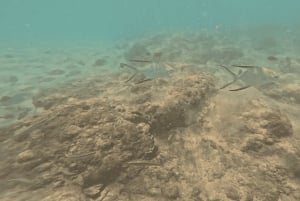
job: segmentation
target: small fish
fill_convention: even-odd
[[[150,80],[150,78],[146,78],[146,77],[143,72],[140,71],[135,67],[131,65],[123,63],[120,63],[120,67],[122,68],[126,67],[131,69],[135,72],[124,82],[126,83],[134,79],[137,79],[137,82],[134,84],[139,84]]]
[[[126,83],[133,79],[135,76],[136,78],[137,73],[136,71],[133,75],[128,78],[125,82]]]
[[[144,78],[146,79],[140,80],[134,84],[139,84],[149,81],[153,80],[150,78]]]
[[[137,68],[131,65],[126,64],[124,63],[120,63],[120,67],[122,68],[126,67],[131,69],[135,72],[124,82],[126,83],[132,80],[133,78],[137,76],[139,72]]]
[[[250,87],[254,87],[258,88],[267,84],[272,83],[277,81],[279,77],[277,73],[274,71],[266,67],[255,66],[247,65],[232,65],[232,67],[237,67],[242,69],[246,69],[247,70],[242,70],[237,74],[230,70],[227,66],[221,65],[220,66],[222,67],[233,76],[233,80],[230,82],[221,87],[220,89],[223,89],[229,86],[238,81],[241,81],[243,84],[243,86],[239,88],[228,90],[231,91],[238,91],[246,89]]]
[[[131,69],[135,71],[136,72],[138,72],[137,68],[131,65],[126,64],[124,63],[120,63],[120,67],[122,68],[126,67]]]

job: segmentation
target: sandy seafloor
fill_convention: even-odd
[[[82,46],[63,48],[4,48],[0,50],[0,150],[0,200],[22,200],[69,201],[156,200],[221,201],[231,200],[296,201],[300,199],[300,39],[290,33],[290,37],[279,36],[265,30],[253,30],[253,33],[227,34],[202,32],[198,33],[161,33],[149,35],[134,41],[120,42],[111,47]],[[224,89],[219,87],[232,80],[232,76],[219,65],[239,65],[264,66],[278,73],[279,78],[268,85],[251,87],[240,91],[229,91],[244,85],[237,82]],[[231,68],[236,74],[241,69]],[[147,62],[135,62],[129,60],[143,60]]]

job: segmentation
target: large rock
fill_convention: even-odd
[[[276,138],[280,138],[290,136],[293,134],[293,130],[292,125],[287,115],[282,112],[278,110],[273,109],[264,107],[258,108],[259,107],[254,107],[253,109],[247,112],[243,113],[243,118],[245,122],[245,127],[252,133],[265,135],[267,137]]]
[[[300,83],[290,83],[286,84],[280,85],[275,88],[273,88],[269,90],[264,90],[264,93],[269,96],[277,100],[282,100],[287,102],[292,103],[300,104]]]
[[[140,84],[130,83],[125,84],[117,78],[112,81],[98,83],[98,78],[71,84],[56,90],[50,90],[41,97],[36,97],[36,105],[49,109],[35,116],[26,118],[20,123],[5,129],[7,133],[14,133],[14,137],[11,143],[27,147],[15,158],[19,162],[14,164],[11,171],[14,175],[21,175],[26,170],[26,179],[38,178],[33,181],[32,186],[44,187],[63,188],[70,184],[86,190],[86,195],[97,198],[99,191],[91,188],[95,186],[109,185],[118,179],[120,175],[126,175],[131,160],[152,160],[157,154],[158,149],[153,136],[165,136],[168,131],[180,127],[185,127],[200,122],[202,108],[206,105],[209,98],[215,91],[213,80],[208,74],[197,72],[185,72],[178,74],[174,73],[170,77],[158,78]],[[178,192],[175,188],[167,191],[167,197],[178,197]],[[100,96],[95,96],[93,88],[96,84],[104,91]],[[56,191],[55,200],[60,200],[67,196]],[[74,196],[67,199],[80,200],[80,196]],[[8,179],[13,175],[4,175]],[[51,195],[48,200],[54,199]],[[80,95],[83,90],[84,95]]]

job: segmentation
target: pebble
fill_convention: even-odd
[[[7,102],[12,98],[10,96],[3,96],[0,98],[0,102],[4,102],[2,103]]]
[[[150,188],[148,189],[148,193],[152,196],[157,196],[161,195],[161,189],[160,188],[152,187],[154,188]]]
[[[106,60],[102,59],[97,59],[94,64],[93,66],[103,66],[106,62]]]
[[[75,125],[70,125],[70,126],[66,128],[64,132],[62,132],[59,136],[61,141],[69,140],[73,138],[82,132],[82,129],[79,127]]]
[[[63,180],[60,180],[53,182],[53,187],[55,188],[62,187],[63,186],[65,182]]]
[[[273,56],[268,56],[267,59],[271,61],[277,61],[279,59],[277,57]]]
[[[45,162],[47,163],[43,163],[35,168],[35,170],[39,172],[43,172],[49,169],[52,165],[52,163],[50,162]]]
[[[103,186],[105,185],[102,184],[97,184],[99,185],[95,185],[84,189],[83,192],[88,196],[94,198],[100,195],[101,191],[103,190]]]
[[[18,162],[24,162],[34,159],[35,155],[32,150],[26,150],[24,151],[20,153],[19,153],[17,158]]]
[[[175,199],[179,197],[179,190],[177,186],[170,185],[172,186],[166,186],[163,191],[163,195],[168,198],[171,199]]]
[[[229,199],[238,201],[239,199],[240,201],[240,196],[238,191],[234,188],[228,188],[226,192],[226,195]]]

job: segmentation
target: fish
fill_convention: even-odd
[[[140,80],[134,84],[139,84],[149,81],[153,80],[150,78],[144,78],[146,79]]]
[[[120,63],[120,67],[122,68],[126,67],[133,70],[135,72],[124,82],[127,83],[132,80],[136,81],[135,82],[135,84],[139,84],[144,82],[152,80],[151,78],[146,78],[146,77],[142,71],[140,71],[135,67],[134,66],[123,63]]]
[[[228,73],[232,75],[233,79],[232,81],[222,86],[220,89],[224,89],[238,81],[242,82],[242,87],[228,90],[231,91],[238,91],[246,89],[250,87],[260,88],[261,87],[278,81],[279,77],[278,73],[274,71],[267,67],[256,66],[248,65],[233,65],[230,67],[241,68],[237,75],[236,73],[235,73],[226,66],[222,65],[219,66],[225,69]]]
[[[123,68],[128,68],[134,71],[134,73],[124,82],[127,83],[130,81],[134,81],[135,84],[141,84],[145,82],[150,81],[156,78],[161,77],[168,76],[169,74],[169,72],[162,66],[157,66],[154,70],[152,67],[143,69],[144,70],[140,70],[136,67],[135,66],[124,63],[120,63],[120,67]],[[142,62],[150,62],[151,64],[153,63],[152,61],[142,60],[131,60],[129,61]]]
[[[135,71],[136,72],[138,72],[137,68],[131,65],[129,65],[125,63],[120,63],[120,67],[122,68],[126,67],[131,69]]]

